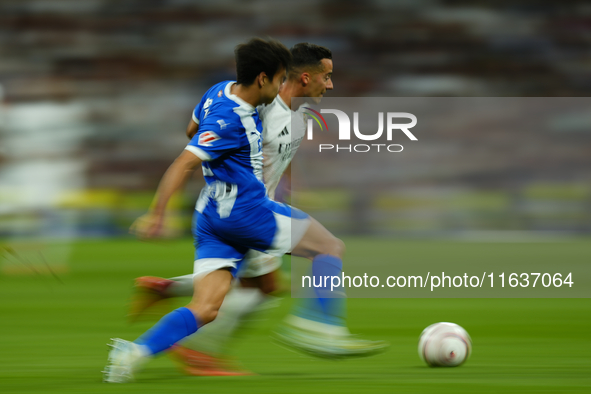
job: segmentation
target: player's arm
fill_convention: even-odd
[[[148,213],[137,219],[131,226],[130,231],[134,233],[140,238],[150,238],[158,236],[162,231],[162,227],[167,204],[170,199],[175,192],[183,187],[191,176],[196,168],[202,163],[202,159],[197,156],[188,150],[184,150],[170,166],[162,178],[155,195]]]
[[[187,136],[190,141],[197,132],[199,128],[199,124],[197,123],[192,119],[191,119],[188,126],[187,127],[186,132],[186,136]]]

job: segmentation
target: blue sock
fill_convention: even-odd
[[[326,282],[326,286],[324,286],[323,276],[340,276],[342,269],[342,260],[337,257],[329,255],[317,255],[312,262],[312,274],[316,284],[323,284],[319,287],[313,286],[314,295],[310,294],[313,298],[303,298],[296,307],[294,314],[303,318],[331,325],[345,326],[345,321],[346,301],[343,287],[334,288],[332,292],[330,280]]]
[[[164,316],[160,321],[135,341],[135,343],[147,346],[152,354],[156,354],[169,348],[177,342],[187,336],[192,334],[197,331],[199,324],[198,320],[191,310],[185,307],[181,307]]]

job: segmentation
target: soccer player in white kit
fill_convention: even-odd
[[[300,43],[291,48],[292,60],[287,79],[276,98],[270,105],[258,107],[263,126],[263,177],[269,197],[273,200],[282,176],[289,165],[304,137],[306,129],[303,99],[310,103],[319,103],[326,91],[333,89],[332,76],[332,54],[327,48],[307,43]],[[223,360],[227,344],[244,317],[267,301],[270,293],[276,289],[276,276],[282,259],[251,249],[237,276],[241,282],[226,297],[216,320],[172,348],[169,352],[183,363],[186,373],[197,375],[237,375],[245,372],[229,368]],[[277,333],[277,338],[284,344],[301,351],[317,356],[330,358],[371,355],[385,349],[387,345],[380,341],[369,341],[353,338],[346,328],[343,307],[335,308],[328,314],[313,300],[303,299],[285,321],[285,325]],[[169,279],[151,277],[143,277],[136,280],[137,295],[133,315],[140,314],[156,300],[179,296],[191,296],[193,292],[193,274]],[[194,117],[187,129],[187,136],[191,139],[199,127]]]

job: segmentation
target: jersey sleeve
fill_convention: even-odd
[[[248,139],[244,138],[245,130],[238,120],[229,121],[222,119],[215,120],[208,116],[199,129],[198,133],[194,136],[185,149],[190,151],[200,158],[204,161],[210,161],[218,158],[225,153],[239,148],[248,143]]]
[[[201,122],[202,113],[204,105],[207,100],[207,96],[205,95],[204,95],[201,100],[199,104],[197,105],[193,111],[192,115],[192,119],[195,123],[199,125]]]

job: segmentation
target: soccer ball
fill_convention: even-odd
[[[456,324],[447,322],[440,322],[431,325],[424,329],[419,339],[418,351],[420,358],[430,366],[454,367],[460,365],[466,361],[469,357],[472,349],[472,342],[470,337],[466,331],[460,326]]]

